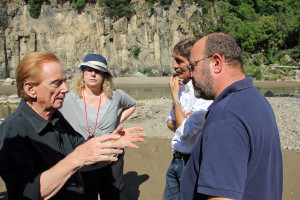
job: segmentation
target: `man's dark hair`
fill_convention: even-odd
[[[178,43],[174,46],[174,48],[173,52],[176,54],[178,54],[188,59],[189,61],[190,57],[190,53],[193,46],[197,41],[197,39],[195,38],[190,38],[183,40]]]
[[[205,56],[211,56],[216,53],[217,53],[224,57],[226,63],[233,67],[241,67],[242,70],[243,68],[243,63],[241,55],[241,49],[234,40],[234,39],[229,36],[229,35],[222,33],[216,33],[209,35],[206,41],[205,50]]]

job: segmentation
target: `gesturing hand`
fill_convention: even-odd
[[[135,133],[135,131],[141,131],[145,130],[141,127],[136,127],[128,128],[123,130],[123,125],[119,125],[113,132],[112,135],[118,135],[122,137],[116,141],[114,142],[117,143],[119,147],[120,146],[119,148],[123,148],[130,147],[136,149],[140,148],[136,145],[132,143],[134,142],[141,142],[145,141],[140,137],[146,137],[146,134],[138,132],[139,133]]]
[[[69,156],[74,158],[78,161],[80,166],[89,165],[100,162],[101,161],[117,161],[117,157],[107,156],[110,154],[120,154],[124,151],[117,148],[123,148],[123,146],[114,141],[118,141],[121,137],[120,135],[113,134],[115,135],[105,135],[93,138],[89,140],[83,144],[78,146]]]

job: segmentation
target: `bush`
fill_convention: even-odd
[[[42,0],[29,0],[28,2],[30,7],[29,8],[29,12],[31,16],[31,17],[36,18],[38,18],[39,17],[41,8]]]
[[[254,66],[256,65],[251,65],[249,66],[245,66],[244,68],[244,72],[246,76],[251,76],[256,79],[259,80],[261,80],[263,78],[263,74],[261,68],[259,67]]]
[[[263,61],[263,55],[262,54],[259,54],[255,55],[255,56],[252,62],[253,62],[253,64],[257,66],[261,66]]]
[[[273,56],[271,55],[266,55],[268,56],[264,57],[264,62],[266,65],[270,65],[275,63],[275,60]]]
[[[269,77],[269,80],[276,81],[280,78],[279,77],[278,75],[273,75]]]
[[[135,45],[133,49],[131,51],[128,56],[131,57],[132,55],[135,59],[139,59],[139,54],[141,50],[140,46],[136,45]]]
[[[296,46],[293,50],[292,48],[290,55],[295,61],[296,59],[297,64],[298,63],[300,62],[300,45]]]
[[[154,1],[148,1],[146,0],[142,7],[143,12],[144,11],[148,9],[154,10]]]
[[[280,74],[281,73],[279,69],[268,69],[267,71],[272,74]]]
[[[281,59],[280,57],[279,64],[282,65],[287,65],[288,61],[287,61],[286,57],[282,57]]]
[[[133,51],[133,56],[135,59],[139,59],[139,54],[141,50],[140,47],[141,46],[135,45],[132,51]]]
[[[263,76],[261,69],[257,68],[253,74],[253,77],[257,80],[261,80]]]
[[[86,1],[84,0],[75,0],[72,2],[72,6],[74,10],[84,9],[83,8],[85,7]]]
[[[105,0],[98,0],[98,6],[100,7],[104,7],[105,5]]]
[[[253,72],[254,74],[254,69],[250,66],[244,66],[244,72],[246,76],[252,76]]]
[[[151,68],[146,68],[148,67],[144,68],[143,68],[139,70],[140,73],[145,74],[150,76],[154,76],[154,75]]]

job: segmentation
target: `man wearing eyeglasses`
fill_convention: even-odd
[[[230,36],[222,33],[213,33],[197,41],[191,51],[189,70],[190,70],[196,97],[214,101],[209,107],[206,117],[206,121],[201,134],[194,145],[189,160],[181,177],[180,199],[188,200],[195,199],[217,199],[254,200],[258,199],[265,200],[282,200],[282,159],[278,129],[273,111],[269,103],[261,93],[254,87],[252,77],[245,77],[241,55],[241,49]]]
[[[172,105],[173,107],[170,114],[166,120],[169,129],[175,133],[172,142],[173,158],[166,174],[166,183],[163,200],[179,199],[180,178],[187,161],[188,161],[189,155],[194,142],[198,136],[204,124],[207,107],[213,102],[202,99],[195,99],[193,87],[189,74],[188,68],[190,51],[193,45],[198,40],[194,39],[186,39],[175,45],[173,52],[174,61],[173,63],[173,67],[176,73],[170,77],[169,84],[171,94],[173,101]]]

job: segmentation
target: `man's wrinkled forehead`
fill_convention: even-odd
[[[41,76],[44,76],[44,78],[51,76],[54,76],[59,74],[59,76],[66,76],[65,71],[61,64],[59,63],[61,62],[53,61],[46,61],[48,62],[43,62],[41,66],[42,67]]]

